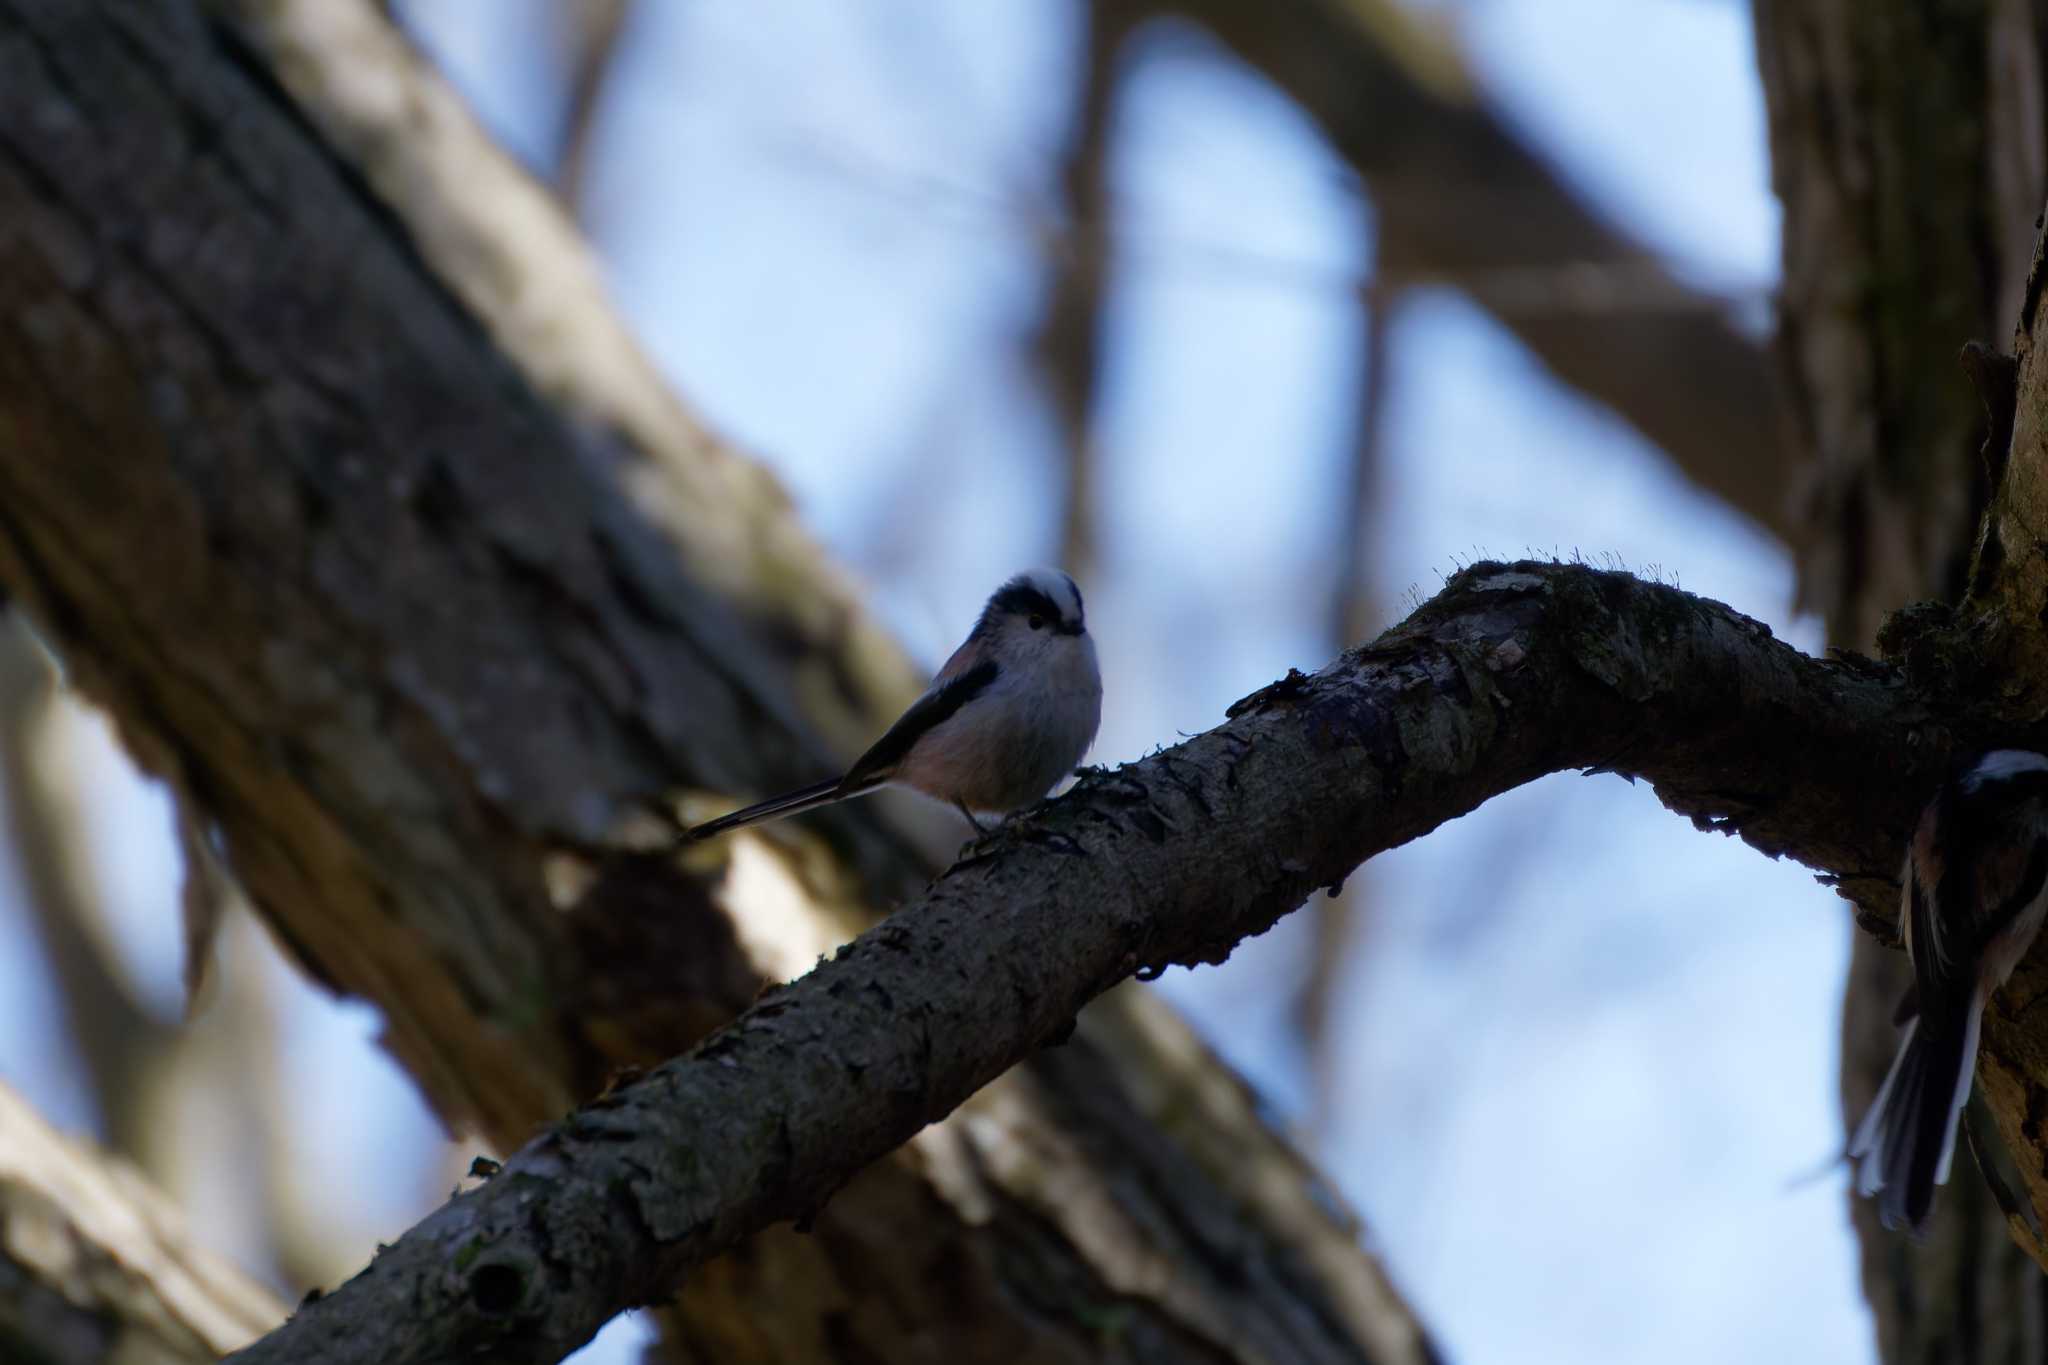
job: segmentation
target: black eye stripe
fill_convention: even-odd
[[[990,605],[996,612],[1027,616],[1038,613],[1053,621],[1061,619],[1060,609],[1045,593],[1030,584],[1013,584],[1004,586],[991,600]]]
[[[992,595],[969,638],[985,637],[1004,618],[1028,619],[1036,614],[1059,635],[1077,637],[1086,634],[1078,590],[1062,574],[1048,592],[1045,577],[1026,574],[1011,579]],[[1061,601],[1071,595],[1071,604]]]

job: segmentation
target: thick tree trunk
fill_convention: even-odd
[[[1771,118],[1774,181],[1785,208],[1780,341],[1802,453],[1801,598],[1826,616],[1834,644],[1868,649],[1887,613],[1925,597],[1953,603],[1963,597],[1974,532],[1992,486],[1979,456],[1986,408],[1955,361],[1961,345],[1976,338],[2002,345],[2018,318],[2043,190],[2041,70],[2028,0],[1974,0],[1929,6],[1913,0],[1756,0],[1757,42]],[[1969,1160],[1960,1157],[1928,1242],[1920,1246],[1882,1230],[1868,1204],[1851,1200],[1882,1357],[1888,1362],[2048,1360],[2041,1278]],[[1860,1119],[1897,1047],[1892,1012],[1910,977],[1902,957],[1857,934],[1844,1002],[1842,1096],[1846,1123]],[[2019,636],[2039,645],[2031,614]]]
[[[911,834],[867,806],[670,860],[626,854],[663,831],[643,810],[674,790],[755,793],[828,772],[905,697],[914,679],[799,531],[773,484],[689,422],[602,306],[587,257],[549,201],[485,144],[451,95],[362,0],[216,6],[136,0],[0,0],[0,575],[136,752],[210,828],[263,919],[311,974],[383,1008],[387,1043],[450,1122],[509,1150],[623,1067],[670,1057],[917,888],[928,870]],[[991,1086],[977,1113],[856,1177],[805,1236],[771,1233],[695,1277],[680,1306],[684,1337],[708,1360],[1420,1359],[1427,1344],[1342,1214],[1154,1000],[1118,997],[1062,1053]]]

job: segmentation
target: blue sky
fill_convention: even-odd
[[[1362,874],[1371,916],[1343,979],[1341,1078],[1323,1126],[1300,1134],[1365,1216],[1397,1279],[1458,1362],[1871,1358],[1839,1173],[1798,1184],[1836,1148],[1836,1017],[1850,929],[1845,907],[1802,870],[1695,831],[1618,778],[1540,781],[1375,862]],[[1043,280],[1031,243],[1046,206],[1071,73],[1074,12],[1043,0],[874,0],[831,6],[645,3],[606,107],[588,213],[622,307],[687,402],[783,476],[807,525],[859,576],[917,657],[941,659],[992,583],[1056,547],[1058,475],[1025,355]],[[1121,109],[1115,142],[1117,263],[1102,408],[1102,564],[1088,587],[1109,699],[1096,761],[1118,762],[1220,720],[1224,705],[1290,668],[1322,664],[1335,489],[1355,415],[1372,208],[1302,116],[1263,82],[1186,29],[1154,37]],[[1610,555],[1740,608],[1810,649],[1817,631],[1789,616],[1791,569],[1779,550],[1693,491],[1611,416],[1554,385],[1499,326],[1451,292],[1409,296],[1393,326],[1387,479],[1371,559],[1388,612],[1479,555]],[[1759,306],[1775,280],[1777,225],[1746,6],[1714,0],[1476,0],[1426,6],[1457,35],[1493,96],[1571,176],[1692,279]],[[365,1241],[389,1237],[424,1209],[440,1148],[404,1083],[369,1043],[375,1018],[290,989],[288,1057],[319,1053],[337,1092],[309,1097],[308,1150],[359,1169],[338,1187],[369,1198],[336,1214]],[[1160,985],[1293,1122],[1310,1120],[1307,1069],[1286,1005],[1310,944],[1300,915],[1209,971],[1172,973]],[[439,0],[406,8],[495,132],[530,159],[546,155],[555,87],[537,0]],[[126,791],[102,754],[116,858],[148,873],[119,898],[130,960],[155,992],[174,979],[177,948],[160,808]],[[84,1118],[35,993],[5,991],[0,1070],[61,1121]],[[622,1359],[630,1324],[590,1348],[590,1361]]]

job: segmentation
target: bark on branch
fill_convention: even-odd
[[[968,852],[925,896],[679,1059],[589,1105],[520,1151],[497,1176],[436,1212],[344,1287],[236,1358],[244,1362],[428,1361],[488,1351],[495,1360],[550,1361],[576,1346],[616,1311],[660,1297],[703,1260],[781,1219],[809,1220],[847,1179],[1038,1048],[1058,1041],[1086,1002],[1128,976],[1172,964],[1214,962],[1377,852],[1411,839],[1538,775],[1573,767],[1646,777],[1673,810],[1820,869],[1869,906],[1889,899],[1900,833],[1949,739],[1949,723],[1891,670],[1859,659],[1815,661],[1728,608],[1669,588],[1582,567],[1527,563],[1471,567],[1404,624],[1311,677],[1295,673],[1235,705],[1228,723],[1136,764],[1100,772]]]

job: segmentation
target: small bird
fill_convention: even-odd
[[[1897,1057],[1848,1146],[1859,1195],[1876,1197],[1882,1224],[1924,1233],[1936,1186],[1947,1180],[1961,1114],[1973,1082],[1982,1011],[1989,996],[2004,983],[2037,936],[2048,908],[2048,756],[2026,750],[2000,749],[1985,753],[1950,777],[1923,811],[1908,849],[1902,879],[1901,932],[1916,982],[1896,1014],[1905,1027]]]
[[[1096,651],[1085,627],[1082,597],[1072,578],[1056,569],[1037,569],[1018,574],[993,592],[967,639],[946,662],[928,688],[844,775],[793,791],[696,826],[683,837],[692,840],[848,799],[891,785],[907,787],[955,806],[979,831],[984,829],[975,812],[1008,813],[1039,800],[1080,762],[1094,739],[1100,719],[1101,687]]]

